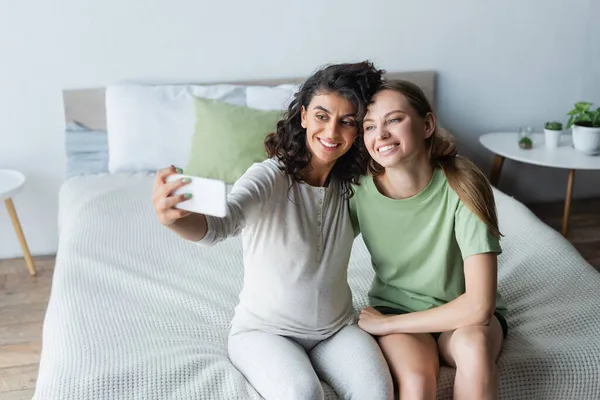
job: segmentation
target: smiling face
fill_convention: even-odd
[[[315,167],[327,167],[333,164],[350,149],[356,139],[357,131],[356,114],[358,109],[348,100],[337,93],[323,93],[314,95],[307,107],[302,107],[301,114],[301,126],[306,129],[306,138],[307,144],[312,154],[311,164]]]
[[[423,119],[415,110],[404,95],[394,90],[383,90],[375,95],[363,122],[364,132],[364,143],[371,157],[384,168],[393,167],[426,153],[426,147],[425,140],[435,132],[435,117],[429,112]]]

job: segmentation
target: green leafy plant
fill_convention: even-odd
[[[577,102],[572,110],[568,112],[569,118],[567,128],[569,128],[573,125],[588,127],[600,127],[600,108],[593,110],[591,109],[592,103],[586,102]]]
[[[551,122],[546,122],[545,127],[545,129],[550,130],[557,131],[561,131],[563,128],[563,126],[561,122],[553,121]]]
[[[533,147],[533,143],[531,139],[527,137],[524,137],[519,140],[519,147],[523,149],[530,149]]]

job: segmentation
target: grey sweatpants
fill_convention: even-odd
[[[377,342],[368,334],[355,325],[350,325],[343,328],[331,337],[322,341],[299,340],[259,331],[244,332],[231,335],[229,339],[228,348],[231,361],[265,400],[324,400],[324,394],[320,379],[328,383],[335,391],[341,399],[393,400],[393,385],[388,366]]]

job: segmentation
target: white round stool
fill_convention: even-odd
[[[36,275],[35,266],[22,230],[12,199],[13,196],[20,191],[26,179],[24,175],[17,171],[6,169],[0,169],[0,199],[4,199],[5,204],[20,244],[28,268],[31,275]]]

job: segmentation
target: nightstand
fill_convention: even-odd
[[[0,199],[4,200],[7,210],[16,233],[30,274],[35,275],[36,273],[35,266],[31,255],[19,220],[12,200],[13,196],[20,191],[26,179],[24,175],[17,171],[6,169],[0,169]]]
[[[520,162],[546,167],[569,170],[569,177],[566,187],[565,202],[562,225],[562,234],[567,237],[572,193],[576,170],[600,170],[600,156],[590,156],[580,152],[573,148],[571,135],[565,134],[561,135],[558,148],[545,148],[543,134],[536,133],[531,136],[533,145],[531,149],[521,149],[518,144],[518,134],[513,132],[486,133],[480,137],[480,143],[489,150],[496,154],[490,177],[490,182],[495,187],[498,183],[503,163],[506,158]]]

